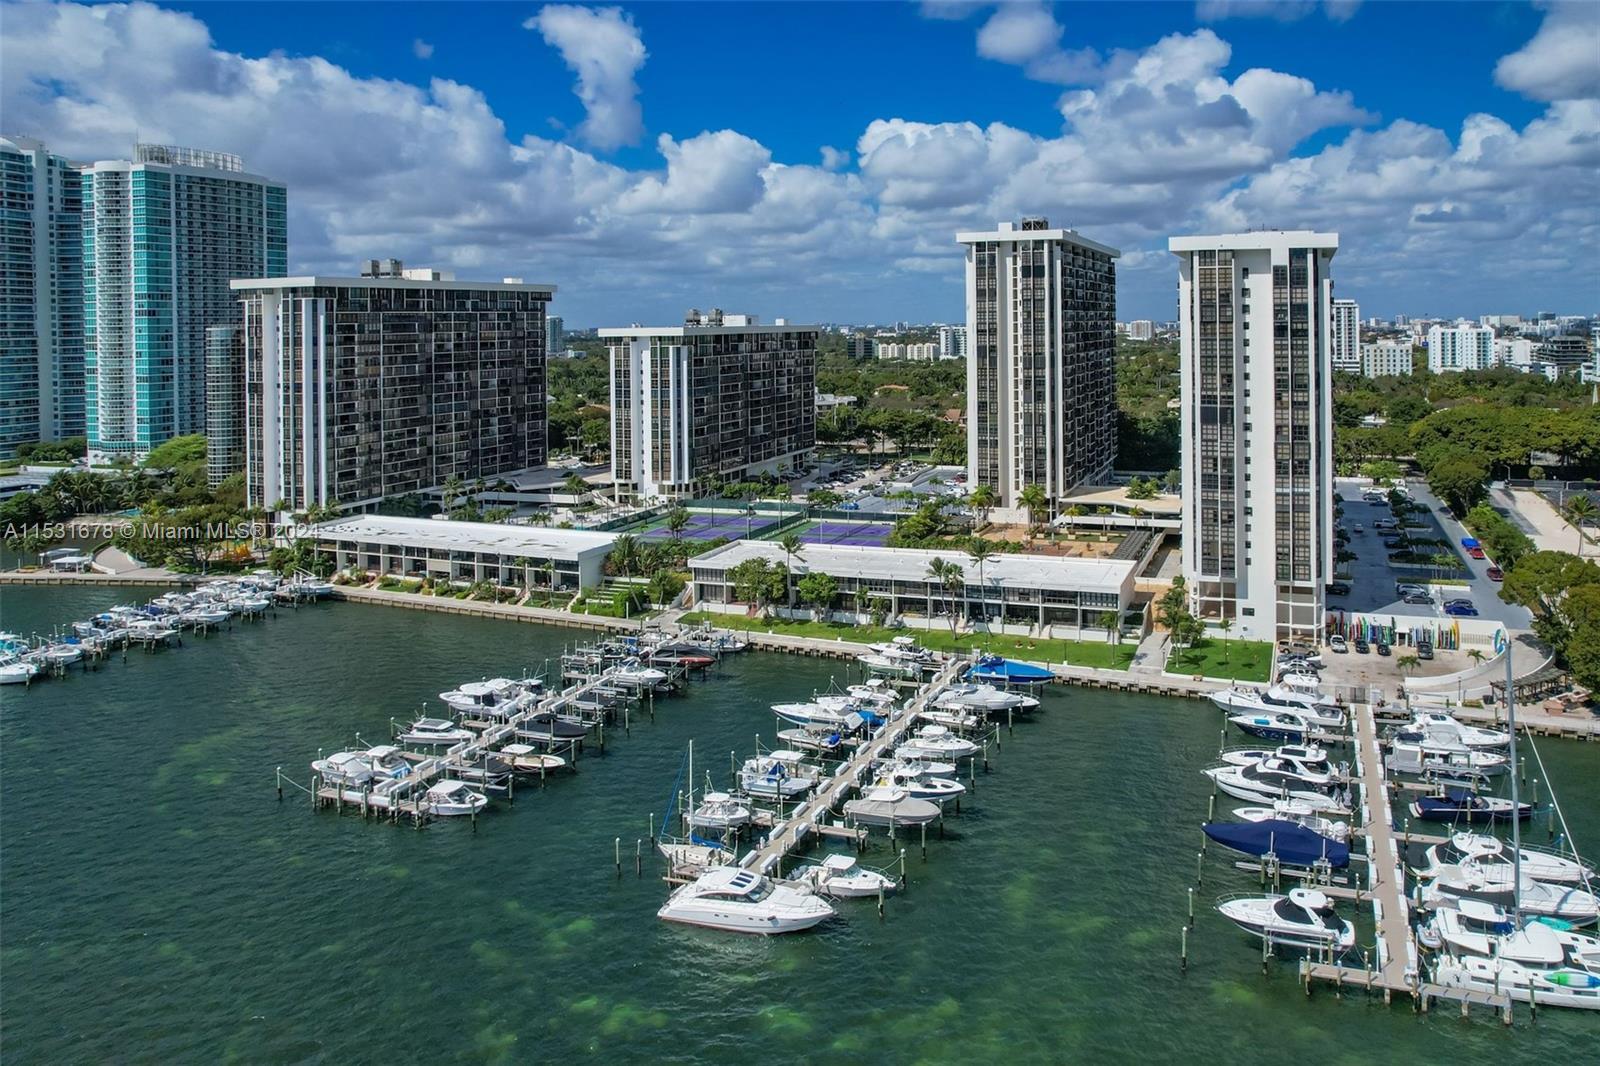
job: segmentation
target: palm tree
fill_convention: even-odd
[[[984,484],[980,484],[973,489],[969,496],[969,504],[976,513],[978,520],[976,528],[981,528],[987,524],[989,512],[997,502],[995,492],[991,486]]]
[[[441,487],[441,510],[447,516],[454,510],[455,505],[461,494],[464,484],[463,479],[457,474],[451,474],[446,478]]]
[[[583,478],[576,473],[570,473],[563,482],[563,488],[566,493],[577,498],[577,502],[581,503],[582,497],[589,491],[589,485]]]
[[[1069,524],[1075,531],[1076,525],[1075,519],[1083,516],[1087,513],[1087,509],[1083,505],[1075,504],[1066,509],[1064,514],[1075,521]]]
[[[637,537],[631,534],[621,534],[616,539],[608,556],[615,570],[622,576],[632,576],[639,569],[640,555],[640,547]]]
[[[1228,660],[1229,652],[1229,637],[1234,626],[1234,620],[1230,617],[1224,617],[1218,622],[1218,627],[1221,631],[1224,637],[1224,658],[1225,664]]]
[[[1097,620],[1102,628],[1106,629],[1115,643],[1120,646],[1121,641],[1121,631],[1119,623],[1118,612],[1113,610],[1107,610],[1100,613]]]
[[[672,535],[675,554],[681,554],[682,534],[691,522],[691,516],[685,508],[680,505],[674,507],[669,511],[666,522],[666,527]]]
[[[1396,667],[1403,673],[1417,669],[1420,665],[1420,659],[1415,653],[1396,657]]]
[[[792,532],[784,535],[778,543],[785,556],[785,565],[786,571],[792,571],[792,560],[797,557],[803,557],[803,543],[797,534]],[[793,586],[791,573],[786,579],[786,600],[789,606],[793,606]]]
[[[547,559],[539,569],[544,573],[547,595],[547,607],[553,606],[555,586],[555,564],[553,560]]]
[[[953,643],[956,637],[958,617],[954,601],[956,590],[964,588],[965,580],[964,570],[959,563],[936,557],[928,563],[927,577],[930,588],[930,608],[932,600],[931,589],[935,584],[944,588],[948,604]]]
[[[1047,510],[1049,501],[1042,487],[1036,484],[1030,484],[1024,488],[1019,497],[1019,502],[1029,511],[1029,538],[1031,542],[1035,530],[1039,524],[1039,514]]]
[[[1475,666],[1481,666],[1487,657],[1482,650],[1474,648],[1467,651],[1468,657],[1473,660]]]
[[[989,542],[981,538],[974,537],[968,549],[968,553],[974,560],[978,568],[979,584],[980,616],[986,624],[988,615],[984,571],[986,559],[995,554],[995,547]]]
[[[1582,525],[1594,521],[1600,509],[1588,495],[1577,495],[1567,502],[1564,516],[1578,534],[1578,556],[1582,559],[1585,540]]]

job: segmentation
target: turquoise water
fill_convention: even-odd
[[[489,809],[475,831],[462,820],[416,830],[313,810],[300,792],[275,799],[274,766],[304,782],[316,751],[383,739],[390,716],[403,717],[457,681],[537,665],[577,632],[333,603],[276,618],[21,692],[0,688],[0,1031],[7,1064],[96,1061],[505,1062],[581,1057],[614,1062],[1097,1062],[1193,1060],[1197,1050],[1229,1063],[1585,1061],[1600,1042],[1600,1019],[1549,1010],[1506,1031],[1485,1012],[1464,1024],[1452,1008],[1424,1017],[1359,996],[1305,998],[1287,961],[1262,977],[1258,949],[1208,909],[1216,895],[1254,886],[1210,858],[1187,974],[1179,974],[1178,946],[1208,792],[1197,771],[1217,748],[1219,717],[1207,704],[1057,688],[1033,723],[1019,724],[944,838],[908,855],[912,884],[880,923],[871,903],[840,905],[843,917],[816,934],[765,941],[664,924],[653,915],[666,893],[653,859],[636,879],[631,852],[669,792],[688,741],[724,784],[729,754],[774,733],[768,704],[826,685],[843,663],[748,653],[609,744],[578,773]],[[41,631],[136,594],[133,589],[0,590],[0,628]],[[1584,848],[1600,850],[1595,784],[1600,747],[1546,742],[1542,747]],[[625,877],[614,876],[614,838],[624,839]],[[890,861],[880,835],[867,861]]]

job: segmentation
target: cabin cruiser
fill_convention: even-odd
[[[401,742],[428,745],[437,745],[448,746],[471,739],[475,736],[470,730],[457,726],[453,720],[423,717],[416,720],[397,737]]]
[[[1509,759],[1506,755],[1488,750],[1469,748],[1452,743],[1441,744],[1425,739],[1420,742],[1413,743],[1395,740],[1385,758],[1385,766],[1393,773],[1445,778],[1459,780],[1476,780],[1506,772],[1509,766]]]
[[[1513,804],[1511,800],[1498,797],[1479,795],[1467,789],[1448,788],[1440,795],[1419,797],[1409,805],[1412,815],[1423,820],[1467,824],[1485,824],[1495,822],[1510,822],[1514,809],[1517,820],[1527,820],[1533,814],[1531,805],[1524,803]]]
[[[1511,845],[1497,837],[1463,831],[1454,833],[1446,843],[1428,846],[1422,853],[1422,861],[1412,867],[1417,877],[1432,877],[1443,866],[1470,860],[1509,871],[1513,861],[1513,850]],[[1575,859],[1524,846],[1516,857],[1520,864],[1522,874],[1534,880],[1555,884],[1583,884],[1595,876],[1595,870]]]
[[[361,786],[373,778],[373,770],[365,752],[349,751],[340,751],[324,758],[313,760],[310,765],[313,772],[321,776],[326,783],[338,786]]]
[[[1326,749],[1314,744],[1285,744],[1273,749],[1231,749],[1221,752],[1221,758],[1232,765],[1248,766],[1270,758],[1277,758],[1289,763],[1305,773],[1329,775],[1333,772]]]
[[[1524,875],[1520,881],[1513,881],[1510,868],[1499,864],[1485,865],[1472,860],[1437,866],[1433,876],[1420,887],[1419,898],[1424,907],[1450,906],[1461,900],[1479,900],[1503,907],[1517,906],[1525,913],[1554,918],[1580,925],[1592,924],[1600,917],[1600,899],[1588,892],[1569,887],[1544,884]]]
[[[1004,690],[990,684],[964,684],[951,685],[932,701],[935,707],[961,709],[987,714],[999,714],[1008,710],[1027,711],[1039,707],[1039,699],[1025,694]]]
[[[745,761],[739,772],[739,783],[743,791],[753,796],[782,799],[795,799],[809,793],[821,780],[820,768],[805,762],[803,753],[794,750],[780,749]]]
[[[1282,820],[1294,822],[1307,828],[1320,835],[1342,843],[1348,841],[1350,824],[1322,816],[1313,805],[1298,799],[1274,800],[1271,806],[1251,806],[1235,808],[1232,814],[1248,822],[1262,822],[1272,820]]]
[[[1566,967],[1531,967],[1509,958],[1487,958],[1471,955],[1443,955],[1434,966],[1433,979],[1435,983],[1451,988],[1506,995],[1514,1000],[1541,1005],[1586,1009],[1600,1009],[1600,976],[1585,970]]]
[[[1217,910],[1241,928],[1276,945],[1343,951],[1355,947],[1355,933],[1352,925],[1337,915],[1328,896],[1314,889],[1295,888],[1286,896],[1244,897],[1226,900],[1218,905]]]
[[[1304,715],[1295,711],[1279,711],[1275,712],[1246,712],[1229,715],[1227,721],[1248,735],[1267,740],[1303,742],[1319,730]]]
[[[1503,731],[1485,729],[1468,725],[1443,712],[1415,711],[1410,721],[1399,726],[1391,736],[1394,740],[1414,743],[1429,740],[1437,744],[1479,749],[1503,748],[1509,744],[1509,734]]]
[[[447,779],[434,784],[425,792],[423,799],[424,809],[436,817],[473,815],[487,805],[489,799],[483,793],[474,791],[464,781]]]
[[[1240,687],[1236,687],[1212,694],[1211,699],[1219,708],[1231,713],[1271,714],[1283,711],[1293,712],[1303,717],[1313,727],[1327,730],[1344,729],[1347,723],[1345,714],[1337,705],[1302,695],[1280,686],[1275,686],[1264,691]]]
[[[1266,805],[1277,799],[1299,799],[1323,812],[1344,807],[1331,796],[1335,784],[1330,774],[1304,771],[1288,760],[1272,757],[1247,766],[1239,766],[1228,763],[1201,771],[1221,790],[1232,797]]]
[[[1600,974],[1600,938],[1572,930],[1566,922],[1538,917],[1527,919],[1519,930],[1511,913],[1496,905],[1476,899],[1462,899],[1453,907],[1440,907],[1418,928],[1418,939],[1427,949],[1461,955],[1507,958],[1530,967],[1568,966]]]
[[[450,691],[439,694],[439,698],[453,710],[459,713],[478,715],[515,702],[523,695],[522,686],[516,681],[504,677],[465,683]]]
[[[39,666],[15,654],[8,654],[0,657],[0,684],[26,684],[39,673]]]
[[[650,687],[664,683],[668,680],[668,674],[664,671],[646,665],[637,658],[628,658],[617,664],[613,669],[612,676],[620,682],[637,686]]]
[[[900,886],[894,878],[859,865],[855,857],[841,854],[829,854],[818,864],[802,866],[791,875],[795,881],[808,885],[818,894],[835,898],[865,898],[893,894]]]
[[[937,803],[913,797],[906,788],[891,784],[874,784],[859,797],[843,804],[843,814],[860,824],[896,827],[924,825],[939,818],[942,810]]]
[[[721,832],[740,829],[751,821],[751,812],[748,807],[737,802],[730,794],[723,792],[708,792],[703,796],[702,801],[688,816],[689,825],[694,829],[711,830]]]
[[[799,887],[776,882],[753,871],[735,866],[718,866],[707,870],[694,881],[675,890],[658,912],[660,919],[728,931],[766,935],[801,931],[813,928],[834,914],[833,908],[816,894]]]
[[[955,780],[924,775],[904,767],[891,766],[881,770],[875,781],[875,785],[890,785],[900,787],[913,798],[930,801],[941,805],[958,798],[966,792],[966,788]]]
[[[919,728],[911,737],[900,744],[895,753],[900,757],[908,759],[920,759],[957,760],[975,755],[981,750],[979,745],[951,733],[947,727],[940,725],[928,725]]]
[[[772,710],[781,718],[800,726],[811,726],[834,729],[845,732],[853,732],[865,724],[865,719],[850,705],[827,705],[818,701],[780,703],[772,705]]]

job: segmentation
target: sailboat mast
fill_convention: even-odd
[[[1517,762],[1517,731],[1515,719],[1515,699],[1512,657],[1512,643],[1508,632],[1505,656],[1506,662],[1506,680],[1507,724],[1509,737],[1508,758],[1508,775],[1511,781],[1512,862],[1513,878],[1512,898],[1513,904],[1513,928],[1520,928],[1520,802],[1518,793]]]

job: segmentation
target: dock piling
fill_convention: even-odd
[[[615,864],[616,876],[620,881],[621,875],[620,840],[620,836],[615,838],[614,844],[615,852]]]
[[[1189,887],[1187,891],[1188,901],[1188,926],[1192,928],[1195,922],[1194,899],[1194,887]]]
[[[280,765],[276,770],[276,787],[277,797],[280,803],[283,799],[282,771]]]
[[[1189,930],[1189,926],[1182,926],[1180,932],[1180,972],[1186,973],[1187,967],[1187,935]]]

